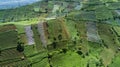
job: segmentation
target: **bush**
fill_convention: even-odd
[[[20,42],[19,44],[18,42],[17,49],[19,52],[23,52],[24,50],[24,46],[22,46]]]
[[[82,51],[81,52],[80,50],[76,52],[80,55],[84,54],[82,52]]]
[[[56,47],[57,43],[55,42],[52,43],[54,50]]]
[[[62,40],[62,35],[60,33],[58,36],[59,41],[60,40]]]
[[[65,48],[61,50],[64,52],[62,53],[66,53],[67,51],[67,49]]]

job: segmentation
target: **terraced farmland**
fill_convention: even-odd
[[[1,46],[0,46],[2,50],[5,49],[12,48],[17,46],[17,32],[14,30],[11,31],[1,32],[0,33],[0,42]]]
[[[0,61],[8,61],[6,60],[10,61],[9,60],[21,58],[23,55],[23,53],[19,53],[15,48],[11,49],[4,50],[1,52]]]
[[[120,36],[120,27],[116,27],[118,26],[114,27],[113,28],[118,37]]]
[[[120,0],[42,0],[41,2],[37,2],[29,5],[16,8],[12,9],[0,10],[0,63],[0,67],[119,67],[120,65],[119,63],[120,59],[120,16],[119,12],[120,8]]]

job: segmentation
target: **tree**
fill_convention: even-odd
[[[48,13],[48,9],[46,7],[45,12],[46,13]]]
[[[58,39],[61,40],[62,40],[62,35],[60,35],[62,34],[58,35]]]
[[[68,51],[66,50],[68,49],[64,48],[62,49],[63,53],[66,53]]]
[[[48,3],[48,0],[46,0],[44,1]]]
[[[0,56],[2,52],[1,48],[0,47]]]
[[[83,51],[78,50],[77,53],[80,55],[84,54],[81,52]]]
[[[89,53],[87,51],[86,56],[89,56]]]
[[[87,63],[87,67],[89,67],[89,63]]]
[[[103,61],[103,59],[101,59],[99,60],[100,64],[99,66],[102,67],[100,66],[104,66]]]
[[[54,50],[56,47],[57,43],[55,42],[52,43]]]
[[[24,46],[21,45],[23,44],[18,42],[17,49],[19,52],[23,52],[24,50]]]
[[[73,42],[76,46],[76,41],[74,41]]]
[[[54,38],[53,38],[55,42],[56,40],[55,36]]]

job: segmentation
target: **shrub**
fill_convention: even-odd
[[[24,46],[22,46],[20,42],[19,44],[18,42],[17,49],[19,52],[23,52],[24,50]]]

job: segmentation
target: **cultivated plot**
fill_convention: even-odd
[[[35,44],[33,36],[34,36],[32,29],[31,31],[31,26],[26,26],[25,29],[26,37],[27,35],[28,45],[30,45]]]
[[[13,30],[13,31],[0,32],[0,47],[1,49],[5,49],[12,48],[17,46],[17,32]]]
[[[86,22],[87,32],[87,37],[88,41],[97,42],[101,41],[100,40],[100,38],[98,34],[96,23],[92,22],[88,22],[87,24]]]
[[[40,22],[39,24],[38,22],[38,31],[40,35],[40,40],[41,40],[44,47],[46,47],[47,42],[44,30],[44,24],[43,26],[44,22]]]

